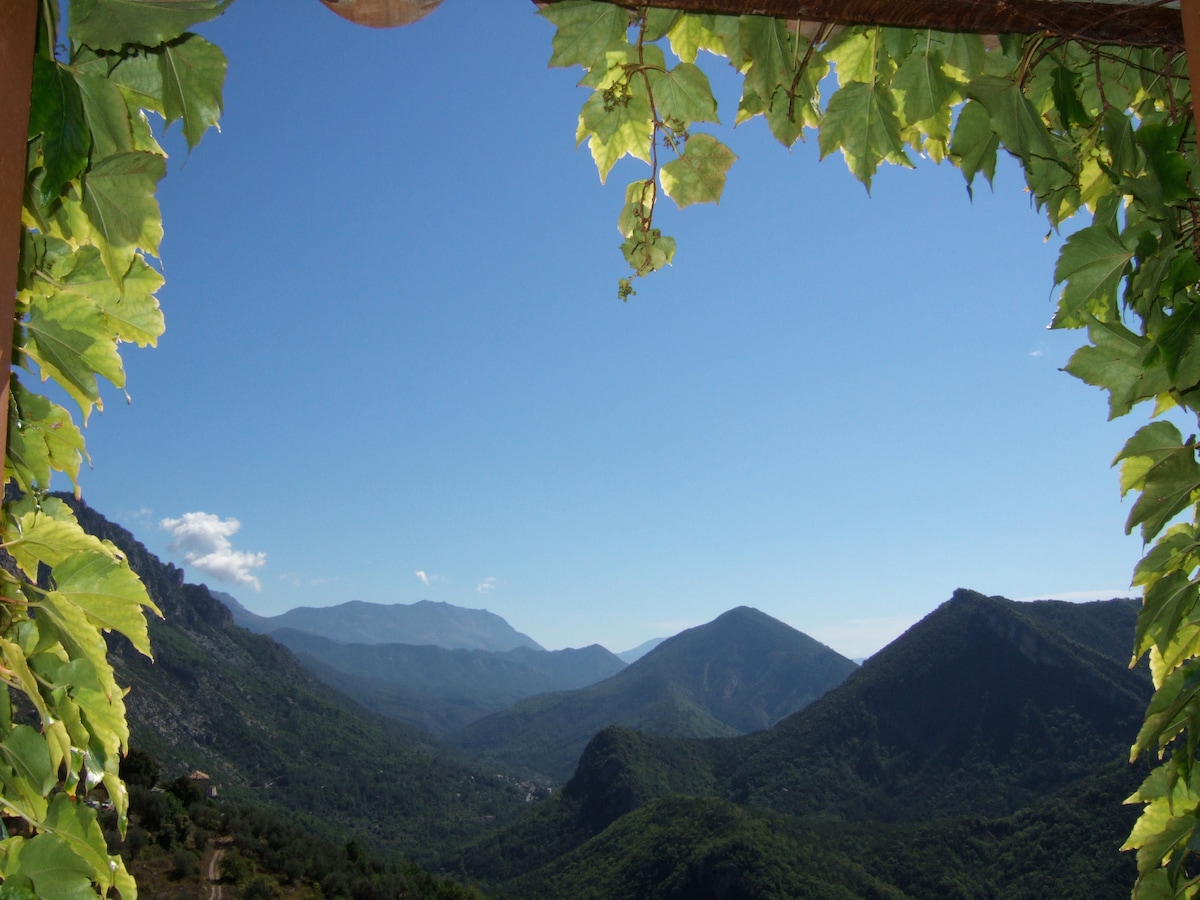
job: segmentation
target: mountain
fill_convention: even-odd
[[[562,781],[569,776],[589,738],[605,726],[619,724],[652,734],[688,737],[725,737],[762,729],[817,699],[858,668],[854,663],[798,631],[752,608],[739,607],[700,627],[689,629],[667,640],[615,676],[583,689],[534,697],[470,725],[450,738],[465,751],[510,767]]]
[[[124,638],[112,637],[109,652],[119,683],[132,686],[125,699],[134,745],[160,761],[166,778],[198,768],[208,773],[225,797],[248,799],[287,809],[295,819],[345,840],[350,833],[371,846],[432,864],[461,841],[524,809],[530,789],[468,760],[414,728],[374,715],[311,677],[284,646],[235,626],[229,609],[201,585],[185,584],[181,569],[160,562],[126,531],[71,497],[62,498],[72,504],[82,527],[120,547],[166,618],[149,622],[154,662],[138,654]]]
[[[716,900],[720,898],[814,898],[904,900],[989,897],[1028,900],[1126,900],[1137,871],[1133,856],[1118,851],[1137,813],[1121,803],[1136,785],[1136,772],[1108,769],[1007,818],[942,820],[922,824],[866,825],[797,817],[748,808],[718,798],[675,795],[655,798],[541,867],[491,887],[494,896],[572,900],[579,897],[603,897],[607,900]]]
[[[1151,688],[1143,672],[1128,670],[1129,643],[1140,604],[1131,600],[1079,605],[1053,601],[1021,603],[961,590],[943,605],[869,660],[837,691],[771,730],[730,745],[716,762],[717,776],[730,800],[796,814],[833,814],[842,818],[878,821],[910,821],[937,816],[1010,814],[1043,793],[1090,774],[1127,755],[1130,738],[1137,733]]]
[[[531,638],[515,630],[503,618],[483,609],[468,609],[441,602],[423,600],[413,604],[383,604],[355,601],[322,608],[298,607],[276,616],[264,617],[251,613],[235,601],[230,610],[237,625],[257,633],[272,633],[284,628],[328,638],[341,643],[434,645],[452,649],[458,648],[503,651],[524,647],[543,649]]]
[[[621,727],[604,728],[588,743],[570,780],[551,800],[463,851],[463,869],[495,886],[500,896],[569,897],[585,884],[600,895],[615,897],[820,896],[930,897],[963,896],[1040,897],[1052,883],[1055,897],[1127,896],[1133,863],[1116,853],[1137,812],[1120,805],[1146,773],[1123,762],[1151,688],[1144,672],[1127,670],[1129,640],[1140,605],[1131,599],[1089,604],[1019,603],[961,590],[822,698],[765,731],[725,740],[692,740],[646,735]],[[819,871],[827,888],[809,892],[805,877]],[[869,874],[855,868],[862,859],[872,860]]]
[[[272,632],[270,637],[290,648],[304,665],[321,680],[351,696],[370,709],[437,734],[448,733],[492,713],[509,708],[519,700],[541,693],[574,689],[594,684],[625,668],[624,663],[600,645],[549,652],[521,646],[506,652],[441,648],[433,645],[384,644],[343,644],[288,628]]]
[[[616,654],[621,660],[628,664],[631,664],[662,643],[667,638],[652,638],[633,648]]]

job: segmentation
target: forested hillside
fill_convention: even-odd
[[[589,743],[572,777],[559,794],[498,833],[473,843],[463,855],[464,869],[512,896],[591,897],[1125,897],[1132,877],[1132,860],[1117,853],[1135,813],[1120,804],[1146,773],[1123,762],[1149,686],[1146,677],[1116,662],[1117,634],[1128,634],[1138,607],[1132,600],[1079,605],[1046,602],[1027,605],[959,590],[956,595],[823,698],[766,731],[732,739],[696,741],[652,736],[621,728],[604,729]]]
[[[289,809],[310,826],[432,864],[462,840],[515,816],[527,804],[528,788],[464,759],[416,729],[372,714],[309,675],[286,648],[234,625],[228,609],[203,586],[185,584],[181,570],[159,561],[128,533],[83,504],[72,501],[82,526],[117,545],[144,581],[165,619],[149,623],[155,662],[145,659],[122,640],[113,638],[111,654],[120,682],[133,687],[126,699],[134,744],[151,753],[170,774],[198,768],[208,773],[224,795],[257,800]]]
[[[551,651],[522,646],[506,651],[454,649],[431,645],[342,643],[291,629],[270,632],[273,639],[290,648],[315,676],[375,711],[440,735],[453,731],[485,716],[509,708],[521,699],[544,693],[576,689],[599,682],[626,667],[622,661],[600,645]]]
[[[664,642],[612,678],[583,689],[530,698],[509,709],[468,726],[451,738],[461,749],[508,767],[547,777],[560,783],[570,775],[587,741],[602,728],[616,723],[650,734],[700,738],[731,736],[765,728],[819,698],[857,669],[856,664],[804,634],[756,610],[739,606],[705,625],[690,629]]]

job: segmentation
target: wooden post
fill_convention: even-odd
[[[5,457],[6,450],[16,293],[21,235],[21,212],[26,171],[27,139],[39,0],[0,0],[0,411],[4,425],[0,429],[0,460]]]
[[[1192,92],[1192,102],[1195,121],[1200,122],[1200,108],[1197,104],[1200,99],[1200,0],[1181,0],[1181,9],[1189,76]]]

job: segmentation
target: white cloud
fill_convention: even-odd
[[[414,574],[424,585],[429,586],[431,583],[442,580],[442,576],[435,573],[429,573],[423,570],[415,570]]]
[[[499,580],[495,577],[487,577],[477,585],[477,592],[481,594],[485,594],[493,592],[499,584]]]
[[[241,522],[234,518],[222,520],[216,515],[204,512],[189,512],[178,518],[163,518],[158,526],[172,535],[170,550],[181,555],[185,563],[221,581],[246,585],[257,591],[261,590],[261,584],[252,571],[266,565],[266,553],[234,550],[229,538],[241,528]]]

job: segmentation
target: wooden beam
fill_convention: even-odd
[[[0,0],[0,412],[4,426],[0,428],[0,459],[4,458],[7,447],[7,430],[19,255],[22,234],[21,217],[26,170],[27,140],[39,0]]]
[[[899,0],[650,0],[644,4],[627,0],[611,0],[630,9],[646,7],[735,15],[756,15],[848,25],[876,25],[986,34],[1027,34],[1046,33],[1088,43],[1152,47],[1181,51],[1185,44],[1180,10],[1155,1],[1147,4],[1089,2],[1066,0]],[[541,0],[540,6],[559,0]]]

